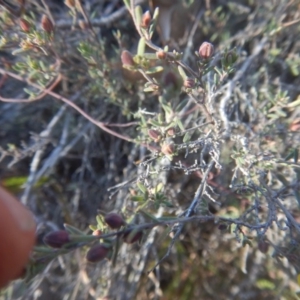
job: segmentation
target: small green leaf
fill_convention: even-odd
[[[124,3],[128,10],[130,10],[130,0],[123,0]]]
[[[182,109],[186,106],[188,102],[188,98],[184,99],[179,103],[175,109],[176,112],[181,112]]]
[[[177,122],[176,122],[181,131],[184,131],[185,129],[181,121],[182,120],[177,119]]]
[[[161,66],[157,66],[153,67],[147,70],[146,73],[147,74],[153,74],[158,73],[163,71],[163,67]]]
[[[140,190],[143,194],[146,194],[147,193],[147,189],[141,182],[137,182],[137,185]]]
[[[298,151],[296,149],[292,149],[292,151],[290,151],[286,157],[283,159],[286,161],[290,160],[290,159],[295,157],[295,150]]]
[[[150,39],[152,38],[153,34],[154,33],[158,18],[159,14],[159,9],[160,8],[156,7],[153,15],[151,24],[149,28],[149,33]]]
[[[89,225],[89,227],[92,231],[96,231],[98,229],[97,226],[93,225]]]
[[[27,88],[23,88],[24,92],[25,92],[29,95],[31,96],[29,97],[34,97],[35,95],[35,93],[31,90]]]
[[[141,209],[138,211],[138,212],[144,215],[144,216],[157,223],[159,222],[156,217],[149,213]]]
[[[141,6],[139,5],[135,7],[135,17],[137,26],[140,26],[142,21],[143,12]]]
[[[286,107],[290,108],[294,108],[295,107],[300,106],[300,97],[298,97],[298,99],[292,102],[287,104]]]
[[[300,274],[297,274],[297,282],[300,287]]]
[[[152,87],[146,87],[142,90],[145,92],[152,92],[156,90]]]
[[[163,124],[153,119],[149,121],[149,123],[157,127],[161,127],[162,125]]]
[[[152,19],[156,21],[157,21],[159,14],[159,9],[160,8],[156,7],[153,14],[153,18]]]
[[[132,196],[130,199],[134,202],[144,202],[145,201],[145,197],[143,196]]]
[[[28,178],[27,176],[19,176],[17,177],[11,177],[7,178],[2,181],[3,186],[9,189],[21,189],[26,182],[27,182]]]
[[[162,106],[164,110],[167,115],[171,115],[173,112],[172,108],[168,105],[162,103]]]
[[[222,73],[220,69],[219,68],[215,66],[214,68],[215,72],[217,72],[220,77],[222,77]]]
[[[81,235],[85,235],[85,233],[71,225],[65,223],[64,226],[64,227],[70,234]]]
[[[140,38],[138,46],[137,53],[139,56],[143,56],[145,52],[145,47],[146,43],[145,42],[145,38],[143,37],[141,38]]]
[[[97,215],[96,217],[97,225],[97,229],[99,229],[103,231],[105,227],[104,219],[102,215]]]
[[[179,65],[178,64],[178,69],[179,73],[183,80],[186,80],[188,77],[185,72],[183,68]]]
[[[49,254],[53,253],[53,248],[42,246],[35,246],[33,250],[34,252],[45,253],[49,253]]]
[[[272,282],[266,279],[260,279],[256,281],[256,285],[259,289],[263,289],[274,290],[276,287],[276,285]]]
[[[163,189],[164,185],[163,183],[159,183],[155,188],[155,193],[158,193]]]
[[[290,70],[292,74],[296,77],[299,76],[299,69],[297,65],[298,64],[291,64],[290,66]]]
[[[47,70],[47,68],[42,60],[40,60],[39,63],[40,69],[44,72],[48,71]]]
[[[156,54],[154,53],[149,53],[147,52],[143,54],[143,58],[144,57],[151,60],[157,60]]]
[[[191,138],[191,134],[188,132],[184,135],[183,139],[183,143],[189,142]]]
[[[29,51],[30,50],[26,50],[24,49],[21,48],[14,50],[10,53],[13,55],[17,55],[21,53]]]
[[[165,200],[160,202],[165,205],[167,207],[172,208],[175,206],[170,202]]]

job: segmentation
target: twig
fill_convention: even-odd
[[[134,143],[134,140],[128,137],[118,133],[106,127],[103,122],[98,121],[93,118],[74,103],[70,100],[48,89],[44,90],[45,89],[37,84],[31,82],[27,79],[20,76],[9,71],[3,70],[5,69],[0,68],[0,73],[4,75],[6,74],[20,81],[24,81],[30,85],[36,88],[57,99],[67,104],[73,108],[77,111],[88,120],[100,128],[104,131],[111,134],[112,135],[127,141],[130,142]],[[29,99],[28,101],[24,101],[26,102],[30,102]],[[22,104],[24,102],[22,101],[21,101]],[[15,101],[19,102],[20,104],[20,101]],[[2,100],[1,97],[0,100]]]
[[[268,40],[268,37],[264,37],[257,46],[253,49],[253,54],[248,57],[241,67],[236,73],[233,79],[229,81],[229,83],[221,88],[223,89],[226,85],[227,87],[227,92],[226,94],[221,100],[219,108],[219,113],[222,120],[224,124],[225,130],[225,134],[223,135],[228,136],[230,133],[230,124],[226,111],[227,106],[230,99],[233,91],[237,82],[240,80],[252,63],[254,59],[263,49],[265,45]]]
[[[27,201],[31,190],[33,186],[35,183],[39,178],[36,177],[37,170],[41,159],[45,149],[45,147],[41,147],[36,151],[31,163],[30,169],[30,173],[27,180],[23,194],[21,198],[21,202],[25,205],[27,205]],[[55,126],[63,115],[65,111],[67,106],[63,105],[59,110],[52,119],[45,130],[40,133],[40,137],[45,139],[49,137],[51,133]]]
[[[185,218],[189,218],[194,212],[194,210],[203,194],[205,190],[206,183],[208,175],[212,168],[215,162],[212,160],[209,164],[204,174],[201,182],[190,205],[185,214]],[[158,265],[165,259],[169,256],[174,245],[179,236],[180,235],[184,225],[184,222],[179,222],[174,225],[173,231],[176,231],[171,241],[167,251],[166,253],[155,265],[148,273],[154,270],[156,267]]]
[[[129,11],[131,15],[135,25],[136,29],[138,32],[140,36],[145,38],[145,43],[151,48],[157,52],[162,51],[163,51],[163,49],[157,46],[149,39],[143,34],[140,28],[140,24],[137,24],[136,18],[135,15],[135,8],[134,10],[135,4],[135,0],[130,0],[130,9]],[[179,60],[177,60],[174,54],[170,52],[166,52],[167,56],[171,59],[175,61],[174,62],[182,67],[190,73],[193,77],[197,78],[199,77],[197,73],[194,71],[187,65],[183,62]]]
[[[6,9],[13,15],[16,17],[20,17],[22,14],[24,10],[25,2],[25,0],[21,2],[21,5],[19,9],[15,9],[13,8],[3,0],[0,0],[0,5],[1,5]]]
[[[90,25],[95,27],[106,26],[120,19],[125,15],[127,11],[126,7],[123,7],[118,10],[114,12],[108,16],[103,17],[95,19],[90,20]],[[56,28],[64,29],[68,29],[73,26],[75,25],[75,26],[79,27],[79,21],[74,24],[75,23],[71,20],[58,20],[56,23]]]
[[[45,96],[49,93],[48,92],[53,90],[58,84],[61,80],[62,78],[63,77],[59,74],[55,80],[52,83],[51,82],[49,87],[45,89],[41,87],[39,87],[40,91],[42,89],[44,89],[40,94],[33,98],[24,99],[6,98],[5,98],[0,95],[0,101],[4,102],[13,103],[29,103],[40,100]],[[22,78],[21,81],[24,81]],[[0,73],[2,73],[0,69]],[[8,75],[9,75],[12,77],[9,73]],[[26,82],[29,83],[29,82],[31,81]],[[16,76],[18,76],[17,74]],[[16,79],[18,79],[17,77]]]
[[[193,43],[193,39],[195,34],[197,30],[199,25],[199,21],[203,14],[204,14],[205,10],[203,9],[199,11],[194,21],[194,23],[189,35],[185,50],[184,51],[183,58],[181,59],[185,62],[186,62],[191,53],[191,50],[194,44]]]
[[[93,27],[87,14],[81,2],[81,0],[76,0],[76,5],[78,9],[79,9],[85,20],[85,21],[93,35],[95,39],[98,43],[100,46],[99,38]]]

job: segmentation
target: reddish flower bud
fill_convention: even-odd
[[[42,17],[41,22],[41,26],[43,30],[49,34],[53,32],[54,28],[52,23],[50,19],[49,19],[47,15],[44,14]]]
[[[102,231],[98,229],[96,230],[94,230],[92,234],[94,236],[100,236],[102,233]]]
[[[135,229],[130,229],[126,231],[123,236],[123,241],[128,244],[130,244],[134,243],[138,241],[142,238],[143,234],[143,232],[141,231],[135,231]]]
[[[172,155],[174,152],[174,145],[172,144],[163,144],[161,148],[161,152],[166,155]]]
[[[62,230],[58,230],[60,231],[54,231],[47,234],[45,236],[43,239],[44,243],[49,246],[53,248],[60,248],[64,245],[70,242],[69,232]]]
[[[129,189],[129,191],[132,196],[136,196],[137,194],[136,190],[132,189]]]
[[[162,50],[161,50],[157,52],[156,51],[156,56],[157,58],[162,60],[166,58],[167,56],[166,52]]]
[[[31,27],[29,22],[28,21],[24,19],[20,19],[19,24],[22,30],[27,33],[28,32],[30,31],[30,27]]]
[[[75,8],[75,4],[76,6],[75,1],[76,0],[65,0],[65,5],[69,7],[70,9]]]
[[[161,135],[159,131],[151,129],[149,129],[148,132],[149,137],[155,141],[156,142],[160,141],[161,137]]]
[[[152,19],[151,15],[149,11],[147,11],[143,14],[141,24],[142,29],[143,28],[148,28],[150,24]]]
[[[91,248],[90,248],[86,255],[86,260],[93,263],[96,262],[103,260],[108,254],[110,250],[110,248],[108,245],[104,244],[99,244],[95,246]]]
[[[289,127],[290,130],[294,132],[300,131],[300,118],[295,118],[297,119],[293,120]]]
[[[116,213],[108,213],[110,214],[106,214],[104,219],[106,223],[107,223],[110,228],[114,229],[118,229],[122,226],[126,224],[126,223],[122,217],[122,216]]]
[[[211,58],[214,52],[214,47],[211,43],[205,42],[203,42],[200,47],[199,50],[199,54],[202,59],[207,59]]]
[[[127,50],[123,50],[121,54],[121,60],[123,65],[132,66],[134,66],[135,65],[132,54],[128,51]]]
[[[170,136],[175,136],[175,131],[174,127],[172,127],[167,130],[167,135]]]
[[[186,78],[183,85],[184,85],[184,87],[188,88],[192,88],[195,86],[195,82],[194,79],[190,78]]]

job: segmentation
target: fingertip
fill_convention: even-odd
[[[28,210],[11,195],[7,191],[0,187],[0,287],[4,286],[11,280],[15,279],[21,272],[28,261],[30,254],[35,242],[35,223],[31,212]]]

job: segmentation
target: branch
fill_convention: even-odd
[[[44,94],[47,94],[67,104],[73,108],[77,111],[84,117],[92,123],[103,130],[104,131],[109,133],[112,135],[127,141],[130,142],[134,143],[134,140],[129,137],[125,136],[114,131],[106,127],[103,122],[98,121],[93,118],[74,103],[68,99],[54,92],[49,89],[44,90],[44,87],[39,86],[39,85],[34,83],[29,80],[18,75],[0,68],[0,73],[4,75],[8,74],[7,75],[20,81],[23,81],[32,86],[40,90],[42,90]],[[16,101],[6,101],[9,102],[13,102],[22,103],[27,102],[27,103],[32,101],[31,99],[27,99],[23,101],[19,99]],[[0,96],[0,101],[5,101],[5,98],[4,98]],[[60,78],[61,74],[57,77]]]

